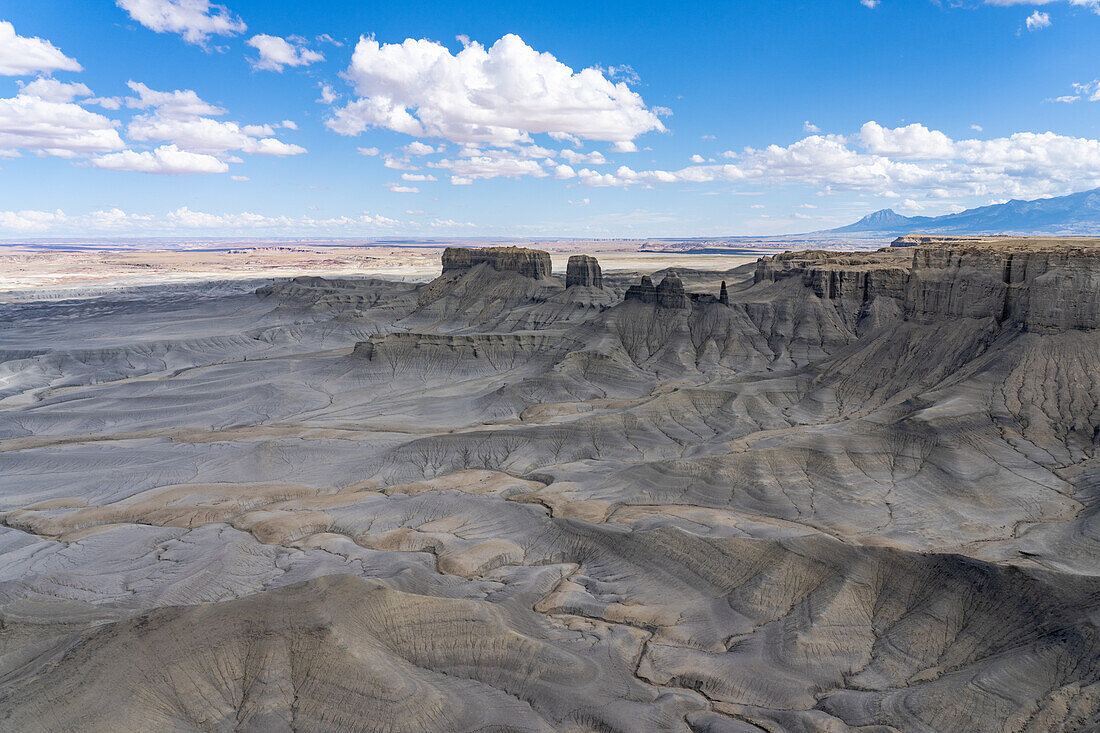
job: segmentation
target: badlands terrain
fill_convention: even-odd
[[[787,252],[725,270],[606,272],[593,257],[572,257],[562,278],[545,252],[520,249],[445,250],[430,282],[363,277],[161,284],[77,300],[7,300],[0,315],[0,729],[16,731],[896,731],[1068,731],[1100,728],[1100,240],[937,239],[876,252]]]

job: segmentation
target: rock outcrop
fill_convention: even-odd
[[[753,284],[779,281],[788,277],[797,277],[820,298],[831,299],[851,298],[861,302],[877,295],[899,298],[904,296],[912,263],[911,255],[907,252],[885,250],[866,253],[838,253],[819,251],[786,252],[778,255],[762,258],[758,261]]]
[[[511,246],[506,247],[471,248],[451,247],[446,248],[442,256],[442,274],[471,269],[480,264],[487,264],[495,270],[506,272],[515,272],[533,279],[543,279],[551,276],[551,259],[549,253],[544,251]]]
[[[642,276],[639,284],[630,286],[625,293],[624,298],[625,301],[635,301],[650,304],[655,304],[657,299],[656,287],[653,284],[652,279],[648,276]]]
[[[657,305],[666,308],[684,308],[688,307],[689,302],[681,279],[676,275],[674,271],[670,271],[657,286],[656,291]]]
[[[1015,246],[1008,242],[955,245],[948,247],[925,246],[914,249],[906,300],[906,316],[924,321],[945,317],[988,318],[1034,330],[1094,329],[1100,327],[1100,246],[1082,246],[1075,242],[1045,244],[1041,241]]]
[[[602,274],[600,266],[596,258],[588,255],[572,255],[568,259],[566,277],[566,288],[577,286],[602,288]]]
[[[431,283],[303,278],[262,288],[257,296],[127,298],[1,305],[0,369],[0,730],[192,730],[1007,731],[1100,730],[1100,280],[1100,245],[1002,240],[941,243],[864,253],[789,252],[725,273],[679,270],[632,285],[610,273],[602,289],[531,277],[523,258],[447,257],[448,272]]]
[[[675,272],[670,271],[655,288],[649,276],[642,276],[640,283],[629,287],[624,296],[624,301],[636,301],[656,305],[663,308],[686,308],[691,304],[682,282]]]

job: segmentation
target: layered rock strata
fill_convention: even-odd
[[[688,308],[690,301],[681,280],[675,273],[670,271],[655,288],[649,276],[642,276],[639,284],[630,286],[624,296],[624,301],[634,301],[656,305],[663,308],[677,309]]]
[[[0,377],[0,730],[159,730],[902,731],[1026,732],[1100,730],[1100,316],[1095,306],[1096,249],[1081,243],[1008,245],[970,242],[863,253],[787,252],[750,270],[710,273],[680,269],[657,287],[648,277],[618,304],[626,280],[609,274],[601,291],[479,263],[450,271],[430,284],[312,278],[274,284],[256,296],[134,296],[1,307]]]
[[[596,258],[588,255],[571,255],[567,261],[566,282],[566,288],[577,286],[602,288],[602,274],[600,266]]]
[[[488,264],[492,269],[504,272],[515,272],[533,279],[543,279],[551,276],[551,259],[549,253],[544,251],[517,247],[507,247],[471,248],[449,247],[445,249],[442,258],[442,274],[471,269],[480,264]]]
[[[642,276],[638,284],[630,286],[625,293],[624,298],[625,301],[635,301],[650,304],[655,304],[657,298],[656,289],[653,284],[652,279],[648,276]]]

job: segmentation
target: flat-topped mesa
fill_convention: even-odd
[[[905,244],[867,253],[842,253],[815,251],[791,252],[761,258],[756,265],[755,285],[797,280],[819,298],[842,302],[863,314],[868,304],[880,297],[896,302],[904,319],[933,324],[946,319],[992,319],[1000,325],[1044,332],[1100,329],[1100,238],[911,235]]]
[[[753,284],[776,282],[796,276],[821,299],[850,299],[861,303],[880,295],[899,299],[904,297],[913,258],[905,251],[886,249],[875,252],[841,253],[814,250],[787,252],[758,259]]]
[[[905,305],[907,317],[921,322],[947,317],[987,318],[1037,331],[1089,330],[1100,328],[1100,240],[1053,240],[1033,238],[999,240],[995,245],[990,242],[918,247],[913,250],[913,264]]]
[[[989,235],[964,236],[958,235],[933,235],[913,233],[897,237],[891,244],[891,247],[910,247],[932,245],[977,243],[988,243],[1000,239],[1000,237]]]
[[[602,271],[596,258],[588,255],[573,255],[568,258],[566,277],[566,287],[580,286],[602,288]]]
[[[444,275],[450,272],[468,270],[480,264],[487,264],[495,270],[505,272],[515,272],[526,277],[538,280],[550,277],[551,271],[551,259],[548,252],[512,246],[505,247],[471,248],[449,247],[444,250],[442,257],[442,271]]]

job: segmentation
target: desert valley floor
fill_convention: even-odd
[[[1088,730],[1100,727],[1100,246],[1095,241],[921,241],[872,253],[790,252],[729,270],[610,274],[578,256],[564,278],[551,274],[549,256],[529,250],[447,250],[442,275],[429,283],[363,278],[149,285],[91,299],[0,303],[0,729],[15,731],[948,731]]]

